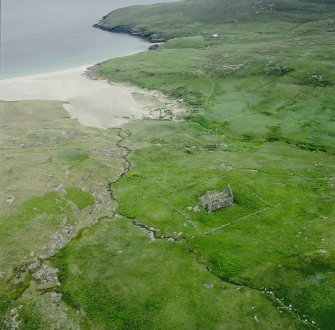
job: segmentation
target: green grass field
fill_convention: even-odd
[[[262,2],[257,9],[248,1],[236,1],[230,6],[224,1],[187,2],[149,7],[124,9],[109,15],[105,21],[112,25],[123,24],[158,32],[170,40],[158,50],[108,62],[101,66],[96,74],[111,80],[126,81],[151,89],[156,88],[174,98],[182,99],[189,111],[184,124],[137,123],[127,127],[130,137],[127,147],[135,149],[130,158],[133,165],[126,177],[115,185],[115,192],[120,201],[122,214],[130,218],[136,218],[168,235],[174,232],[183,232],[192,248],[210,271],[223,281],[242,284],[248,287],[266,291],[278,298],[298,317],[307,320],[309,325],[327,329],[333,328],[335,311],[334,272],[334,158],[335,107],[334,90],[335,81],[334,50],[334,7],[332,2],[290,1]],[[236,199],[235,206],[209,214],[204,211],[194,212],[190,209],[197,205],[197,198],[207,190],[223,188],[227,183],[232,186]],[[216,151],[208,152],[202,146],[212,142],[219,146]],[[164,24],[158,25],[160,14],[164,15]],[[248,15],[241,13],[241,7],[244,11],[251,10]]]
[[[117,143],[120,138],[115,130],[103,131],[80,126],[77,121],[70,119],[60,102],[38,101],[6,102],[0,101],[1,135],[1,154],[0,231],[1,248],[0,253],[0,305],[1,327],[10,327],[8,322],[3,323],[8,316],[7,310],[15,306],[25,290],[31,286],[32,295],[46,288],[34,288],[35,282],[30,280],[33,270],[29,271],[26,267],[34,260],[46,260],[64,246],[84,228],[93,224],[101,217],[112,216],[117,204],[111,200],[106,188],[111,179],[117,176],[123,164],[123,160],[110,153],[111,147],[118,151]]]
[[[129,26],[159,33],[169,40],[157,50],[108,61],[96,68],[95,75],[113,81],[126,82],[149,89],[158,89],[173,99],[181,99],[185,109],[182,122],[145,120],[128,123],[121,130],[102,130],[86,128],[69,119],[59,102],[0,102],[1,130],[1,197],[1,242],[6,242],[0,256],[0,313],[4,327],[10,328],[11,310],[17,308],[21,329],[328,329],[333,329],[335,321],[335,208],[334,204],[335,190],[335,63],[335,10],[333,1],[280,0],[276,1],[204,1],[190,0],[177,3],[133,7],[115,11],[104,19],[108,24]],[[21,267],[43,253],[52,235],[64,229],[64,221],[74,227],[71,237],[46,258],[45,264],[58,270],[59,285],[49,286],[34,280],[35,273]],[[208,190],[218,190],[230,184],[236,197],[233,206],[209,213],[199,206],[198,198]],[[123,146],[129,149],[130,170],[115,183],[125,160],[119,156],[105,154],[112,147],[119,149]],[[52,302],[49,293],[62,293],[61,301]],[[16,197],[12,204],[6,197]],[[206,145],[217,145],[209,151]]]

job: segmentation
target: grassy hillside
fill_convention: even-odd
[[[288,25],[302,24],[306,23],[334,18],[334,1],[330,0],[321,1],[301,0],[263,0],[259,1],[251,0],[240,0],[236,1],[224,0],[188,0],[169,4],[159,4],[150,6],[135,6],[116,10],[106,16],[103,20],[103,22],[112,26],[129,26],[133,28],[144,28],[150,31],[156,32],[168,39],[173,37],[204,34],[212,28],[225,27],[221,24],[260,23],[269,23],[274,24],[279,21]],[[334,21],[330,24],[334,25]]]
[[[169,40],[157,50],[105,62],[95,68],[93,74],[100,78],[131,83],[149,89],[157,89],[184,104],[185,112],[178,121],[143,120],[129,123],[120,129],[104,130],[83,127],[69,118],[58,102],[37,101],[25,102],[0,102],[0,154],[1,158],[0,227],[0,328],[44,329],[333,329],[335,322],[335,207],[335,93],[335,1],[307,1],[191,0],[177,3],[133,7],[112,12],[103,20],[105,24],[155,32]],[[233,206],[208,214],[198,202],[198,197],[210,190],[219,190],[230,184],[235,198]]]
[[[132,169],[115,187],[123,215],[159,229],[161,233],[183,232],[201,262],[220,280],[267,292],[269,300],[273,294],[299,319],[306,320],[307,325],[331,330],[335,321],[334,260],[334,177],[335,107],[334,90],[335,82],[334,41],[335,7],[333,1],[260,1],[186,1],[180,3],[123,9],[109,14],[105,20],[111,26],[124,25],[156,32],[170,40],[158,50],[107,62],[98,68],[95,75],[115,81],[125,81],[150,89],[158,89],[174,98],[182,99],[188,111],[183,124],[163,123],[136,124],[129,127],[128,147],[136,150],[131,154]],[[192,211],[197,204],[197,198],[207,190],[218,189],[228,184],[232,185],[237,200],[233,207],[210,214]],[[207,144],[217,144],[217,150],[209,151],[203,147]],[[200,44],[200,37],[206,42]]]
[[[37,329],[33,326],[35,311],[29,310],[30,325],[24,326],[21,316],[14,318],[20,307],[32,300],[44,306],[44,313],[56,319],[65,311],[65,306],[53,307],[47,295],[54,292],[58,285],[58,280],[48,266],[48,259],[65,246],[80,233],[82,229],[91,226],[102,218],[112,217],[117,204],[111,199],[106,187],[110,179],[117,176],[124,162],[121,156],[117,156],[119,138],[116,130],[103,131],[80,126],[78,122],[69,118],[60,101],[34,101],[8,102],[0,101],[0,119],[1,123],[0,150],[1,165],[0,170],[1,183],[0,202],[0,329],[15,329],[16,321],[25,329]],[[72,324],[67,318],[59,322],[61,329],[66,322]]]

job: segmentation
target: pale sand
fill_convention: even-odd
[[[65,101],[64,108],[68,111],[72,118],[77,118],[82,125],[103,128],[113,127],[118,126],[132,119],[141,119],[149,116],[152,109],[148,103],[146,104],[133,98],[133,93],[139,93],[138,89],[118,84],[111,84],[102,80],[94,80],[90,79],[84,75],[85,67],[71,69],[49,73],[8,79],[0,80],[0,100],[10,101],[19,100],[36,100],[36,99]]]

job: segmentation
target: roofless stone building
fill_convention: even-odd
[[[202,205],[209,213],[222,208],[232,205],[234,200],[232,190],[229,185],[221,192],[213,191],[209,191],[205,194],[199,198],[199,201]]]

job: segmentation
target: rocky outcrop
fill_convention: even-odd
[[[45,264],[43,264],[36,272],[32,274],[32,278],[36,281],[43,284],[47,284],[51,286],[52,287],[56,286],[60,286],[60,284],[57,273],[58,275],[59,270],[56,268],[52,268],[49,266]]]
[[[155,43],[165,42],[165,39],[158,34],[154,32],[148,30],[144,28],[135,28],[130,26],[124,25],[120,25],[114,26],[107,23],[103,20],[101,20],[101,21],[94,25],[93,26],[102,30],[117,33],[122,33],[130,35],[137,37],[142,38],[150,42]]]
[[[160,44],[154,44],[150,46],[149,49],[149,50],[154,51],[160,48]]]

